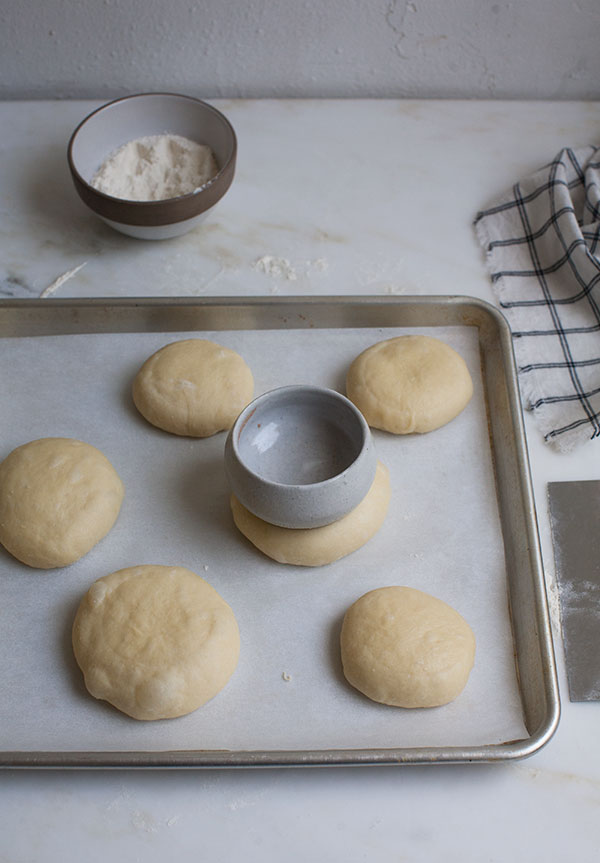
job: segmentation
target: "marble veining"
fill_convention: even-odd
[[[492,302],[494,298],[471,224],[475,213],[520,178],[550,160],[562,146],[599,142],[600,103],[503,102],[231,100],[215,104],[231,119],[239,138],[239,168],[231,191],[203,227],[179,239],[151,244],[120,236],[91,216],[77,199],[66,166],[66,145],[72,130],[97,102],[0,102],[0,297],[38,297],[63,275],[86,263],[44,301],[59,297],[194,295],[467,294]],[[319,849],[321,859],[434,861],[522,860],[526,856],[552,861],[596,859],[600,751],[597,745],[598,704],[569,704],[559,622],[552,614],[563,709],[561,723],[554,739],[525,765],[471,765],[406,770],[397,767],[353,770],[117,774],[33,773],[4,776],[0,791],[0,830],[9,859],[37,859],[43,846],[45,859],[89,858],[101,836],[117,860],[141,855],[147,863],[161,862],[177,848],[187,860],[197,855],[199,829],[208,855],[219,860],[227,837],[227,859],[281,859],[302,863]],[[544,564],[552,584],[553,562],[546,498],[547,481],[599,478],[597,452],[588,447],[567,456],[548,451],[529,417],[525,417]],[[302,682],[289,664],[283,665],[282,698]],[[336,657],[334,634],[319,647]]]
[[[560,106],[560,123],[555,105],[539,103],[533,113],[519,102],[511,112],[503,103],[375,102],[277,101],[218,103],[235,126],[240,143],[237,173],[232,189],[203,226],[181,238],[152,243],[120,236],[89,213],[76,196],[66,166],[66,144],[73,128],[95,104],[88,102],[65,102],[48,112],[46,103],[0,104],[0,121],[4,135],[0,168],[0,236],[4,253],[0,262],[1,296],[38,296],[63,274],[87,262],[86,267],[60,286],[52,296],[110,296],[388,293],[392,294],[455,293],[491,295],[469,225],[477,210],[517,177],[551,156],[564,141],[563,126],[570,125],[581,140],[595,137],[598,112],[572,102]],[[288,261],[285,268],[258,266],[265,259]],[[511,144],[519,134],[520,147]]]

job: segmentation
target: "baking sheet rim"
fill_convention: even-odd
[[[7,751],[0,754],[0,768],[89,768],[258,767],[390,765],[448,763],[480,763],[512,760],[531,756],[550,740],[559,724],[560,710],[556,669],[529,466],[510,330],[504,316],[490,304],[476,298],[456,296],[394,297],[348,295],[317,297],[255,297],[35,299],[0,299],[0,337],[101,332],[149,332],[154,331],[327,328],[458,325],[479,327],[480,352],[486,353],[480,330],[484,321],[492,329],[500,346],[503,370],[510,408],[510,429],[516,455],[519,487],[517,495],[529,540],[531,588],[544,700],[543,719],[528,738],[476,746],[352,749],[232,751],[227,750],[145,751]],[[167,326],[162,313],[169,311],[215,313],[205,322],[185,319],[185,326]],[[366,313],[367,320],[356,320],[355,314],[334,325],[326,316],[349,311]],[[118,312],[135,325],[108,326],[112,313]],[[390,308],[410,316],[410,322],[388,317]],[[450,311],[456,320],[431,320],[444,311]],[[384,319],[375,321],[369,314],[384,309]],[[219,326],[221,316],[233,316],[228,326]],[[311,316],[320,311],[325,320],[315,324]],[[247,322],[235,317],[238,312],[246,313]],[[483,363],[483,376],[487,394],[488,381]],[[515,644],[517,666],[521,658]],[[494,441],[489,441],[495,461]],[[517,673],[522,701],[524,693]],[[267,310],[277,316],[270,320]]]

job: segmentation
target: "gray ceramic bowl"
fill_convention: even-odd
[[[280,526],[294,528],[314,528],[336,521],[358,505],[372,485],[376,468],[376,457],[370,429],[361,413],[347,398],[332,390],[311,386],[290,386],[272,390],[257,398],[243,410],[230,431],[225,446],[225,467],[233,492],[245,507],[264,520]]]
[[[76,190],[85,204],[105,222],[124,234],[143,239],[165,239],[183,234],[200,224],[212,208],[225,194],[233,181],[237,149],[235,131],[223,114],[203,101],[188,96],[166,93],[147,93],[127,97],[110,102],[93,112],[81,122],[72,135],[68,147],[68,162]],[[213,150],[219,169],[217,175],[199,190],[187,195],[160,201],[129,201],[104,194],[90,185],[93,176],[106,158],[122,145],[137,138],[164,133],[176,134],[207,145]]]

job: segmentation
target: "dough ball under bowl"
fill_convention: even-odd
[[[132,390],[134,403],[144,418],[153,425],[172,434],[202,438],[230,428],[240,412],[252,400],[254,385],[251,371],[241,356],[232,350],[205,339],[187,339],[171,343],[161,348],[146,360],[135,377]]]
[[[361,353],[352,363],[347,374],[346,388],[348,397],[360,410],[371,427],[397,434],[424,433],[437,429],[454,419],[467,405],[473,393],[472,379],[464,360],[453,348],[436,338],[420,335],[409,335],[394,338],[376,343]]]
[[[123,484],[114,468],[102,452],[91,445],[72,438],[41,438],[27,443],[13,450],[0,465],[0,543],[16,558],[31,567],[49,569],[70,565],[82,557],[110,531],[119,513],[124,493]]]
[[[274,525],[257,517],[242,505],[233,494],[230,499],[233,518],[238,529],[252,544],[266,555],[280,563],[303,566],[320,566],[329,564],[357,550],[372,538],[382,525],[388,510],[391,494],[388,468],[378,461],[374,481],[363,500],[350,512],[335,522],[315,528],[288,528]]]
[[[413,588],[397,586],[374,589],[361,597],[346,611],[341,632],[341,651],[344,674],[349,683],[370,699],[384,704],[406,708],[426,708],[444,705],[455,699],[465,687],[474,662],[475,640],[472,630],[459,613],[441,600]]]
[[[240,647],[239,629],[232,609],[210,584],[187,568],[155,565],[143,565],[117,571],[94,582],[80,603],[72,628],[72,641],[75,658],[83,673],[87,690],[96,698],[105,700],[127,715],[140,720],[154,720],[178,717],[196,710],[223,689],[237,666]]]

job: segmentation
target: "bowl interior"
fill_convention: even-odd
[[[234,154],[235,138],[231,127],[222,114],[205,103],[189,97],[172,94],[143,94],[114,101],[100,109],[85,120],[73,138],[71,153],[74,167],[85,182],[89,183],[106,157],[123,144],[140,137],[167,133],[180,135],[212,147],[220,171]]]
[[[258,403],[241,426],[237,439],[238,456],[248,469],[266,481],[287,485],[306,485],[322,482],[343,472],[357,459],[365,443],[365,429],[352,407],[335,394],[321,391],[293,390],[285,393],[276,392]]]

